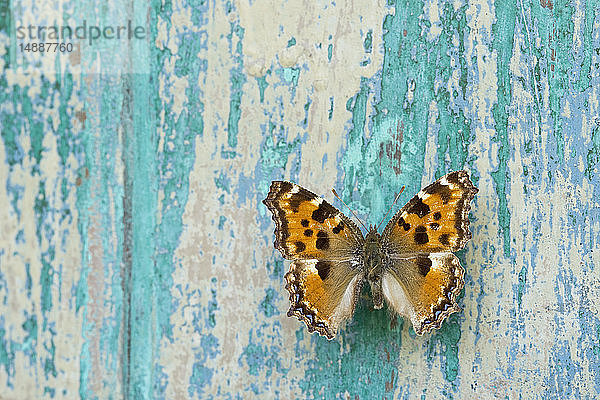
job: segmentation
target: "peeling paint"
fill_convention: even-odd
[[[113,4],[99,9],[91,4],[23,2],[15,10],[0,6],[0,163],[0,218],[3,222],[0,257],[0,388],[3,398],[109,398],[328,398],[597,398],[600,390],[600,327],[599,290],[600,218],[600,122],[600,12],[596,2],[543,0],[538,2],[383,0],[346,7],[331,3],[260,0]],[[407,321],[384,310],[373,310],[368,287],[363,290],[353,317],[333,342],[308,333],[302,323],[285,315],[289,304],[283,276],[289,265],[273,247],[273,223],[262,202],[272,179],[291,179],[340,206],[328,192],[334,186],[353,210],[371,223],[378,223],[402,185],[406,187],[399,204],[442,173],[466,167],[480,190],[471,209],[473,238],[459,256],[466,272],[460,312],[453,315],[434,334],[418,337]],[[48,54],[44,61],[60,66],[55,73],[14,68],[18,42],[14,28],[22,20],[119,23],[125,14],[147,27],[148,41],[129,43],[127,58],[135,65],[148,64],[150,70],[122,75],[98,48],[87,47],[63,59]],[[99,71],[72,72],[91,55]]]

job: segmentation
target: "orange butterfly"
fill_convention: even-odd
[[[342,322],[352,316],[363,282],[370,284],[375,309],[382,309],[384,297],[392,310],[410,319],[416,333],[420,335],[438,328],[447,316],[459,310],[455,299],[464,285],[464,270],[453,252],[462,248],[471,237],[468,217],[471,201],[478,190],[471,182],[466,171],[456,171],[448,174],[420,191],[389,222],[381,234],[372,226],[365,237],[354,222],[317,195],[291,182],[273,181],[268,196],[263,202],[272,213],[275,224],[275,246],[285,258],[294,260],[285,276],[291,306],[287,316],[294,315],[305,322],[310,332],[314,331],[333,340]]]

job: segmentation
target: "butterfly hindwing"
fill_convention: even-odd
[[[285,276],[291,304],[288,314],[304,321],[311,332],[316,331],[329,339],[333,339],[341,323],[352,316],[361,285],[360,262],[357,252],[361,247],[364,240],[362,234],[356,225],[337,209],[315,194],[293,183],[282,181],[274,181],[264,202],[272,213],[276,225],[275,236],[275,246],[285,258],[294,260]]]
[[[289,292],[291,305],[287,316],[295,316],[300,320],[305,322],[310,332],[316,331],[329,339],[333,339],[342,323],[352,316],[361,288],[362,281],[357,269],[353,269],[351,263],[347,261],[321,261],[314,259],[310,260],[297,260],[292,262],[289,272],[285,274],[286,288]]]
[[[464,270],[456,256],[450,252],[460,250],[471,237],[468,217],[471,201],[478,190],[471,182],[466,171],[451,172],[423,189],[406,204],[389,222],[382,235],[382,246],[386,249],[390,264],[382,282],[384,296],[393,310],[410,318],[417,334],[422,334],[439,327],[446,317],[460,308],[456,303],[456,297],[464,285]]]
[[[392,267],[383,275],[382,286],[384,296],[393,310],[409,318],[416,333],[421,335],[439,327],[445,318],[452,313],[461,310],[456,303],[456,299],[464,285],[464,270],[460,264],[458,259],[453,253],[436,253],[427,255],[421,255],[410,258],[400,258],[392,259]]]

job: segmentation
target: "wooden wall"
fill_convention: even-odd
[[[13,0],[0,4],[0,399],[247,399],[251,398],[402,399],[559,399],[600,398],[600,2],[591,0],[357,1],[191,0],[110,2]],[[330,193],[332,187],[371,224],[380,221],[400,187],[407,185],[399,203],[445,172],[466,168],[479,188],[471,213],[473,239],[459,255],[467,272],[461,312],[450,317],[438,332],[419,338],[404,319],[391,319],[386,310],[372,311],[368,299],[361,300],[353,319],[333,342],[309,334],[300,322],[285,315],[289,304],[282,277],[289,265],[273,247],[273,223],[262,202],[271,180],[284,178],[297,182],[340,206]],[[73,53],[23,53],[17,29],[28,24],[80,26],[85,19],[87,26],[144,26],[145,38],[78,40]]]

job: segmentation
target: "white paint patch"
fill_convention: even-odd
[[[432,100],[429,104],[429,114],[427,128],[427,141],[425,147],[424,161],[422,178],[421,179],[421,188],[435,181],[435,174],[438,164],[437,160],[438,154],[438,147],[437,138],[439,133],[440,125],[438,121],[439,115],[438,105],[436,101]]]
[[[438,40],[442,30],[439,12],[438,1],[429,0],[424,4],[423,8],[424,12],[428,17],[430,25],[429,31],[427,33],[427,41],[434,42]]]

